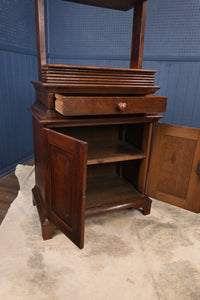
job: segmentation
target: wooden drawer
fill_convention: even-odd
[[[64,116],[70,116],[93,115],[103,115],[126,114],[139,114],[147,113],[145,114],[154,113],[165,112],[167,102],[167,98],[153,95],[131,97],[127,96],[92,96],[67,96],[60,94],[55,94],[55,110]]]

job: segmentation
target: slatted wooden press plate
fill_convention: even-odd
[[[42,67],[42,82],[52,84],[62,84],[66,86],[91,87],[100,87],[104,88],[108,87],[131,88],[139,88],[140,90],[145,89],[151,88],[155,91],[160,88],[155,86],[155,71],[151,70],[132,69],[112,68],[91,67],[50,64],[49,64]]]

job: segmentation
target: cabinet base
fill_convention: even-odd
[[[40,220],[41,226],[42,236],[44,240],[47,240],[52,238],[53,237],[53,233],[57,227],[52,223],[50,222],[46,216],[46,213],[44,205],[38,189],[36,185],[32,190],[33,201],[33,205],[36,205]]]
[[[94,207],[88,208],[87,207],[85,216],[87,217],[89,216],[96,215],[108,212],[122,209],[129,208],[139,209],[143,214],[143,215],[147,215],[150,214],[152,200],[150,199],[146,196],[139,196],[134,198],[134,200],[129,201],[129,202],[117,204],[115,203],[105,204],[99,207]],[[41,226],[42,236],[44,240],[47,240],[52,238],[54,232],[57,227],[50,221],[48,219],[46,215],[46,210],[41,196],[38,188],[36,186],[32,189],[33,201],[33,205],[36,205],[40,220]]]
[[[115,203],[111,202],[105,203],[101,205],[97,206],[91,207],[86,208],[85,216],[87,217],[96,215],[104,213],[118,210],[131,208],[140,210],[143,214],[143,215],[147,215],[150,214],[152,200],[150,199],[146,196],[135,196],[134,198],[128,201],[119,201]]]

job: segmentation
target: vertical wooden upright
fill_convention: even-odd
[[[134,7],[134,16],[133,21],[132,40],[131,51],[130,62],[130,68],[138,69],[142,69],[143,52],[144,44],[145,29],[146,19],[147,4],[147,0],[143,0],[141,1],[137,1],[137,2]]]
[[[40,82],[42,78],[41,73],[41,67],[47,63],[46,58],[46,45],[45,26],[45,17],[44,0],[35,0],[35,9],[36,25],[37,44],[37,48],[38,68],[38,72]]]

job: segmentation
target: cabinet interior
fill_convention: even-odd
[[[100,214],[105,207],[116,207],[117,205],[130,202],[129,207],[134,198],[141,195],[138,191],[138,179],[141,161],[146,158],[145,149],[143,149],[143,138],[144,124],[125,124],[121,125],[116,125],[95,126],[67,128],[56,128],[55,130],[58,132],[86,142],[88,143],[87,176],[86,199],[86,216],[94,206]]]

